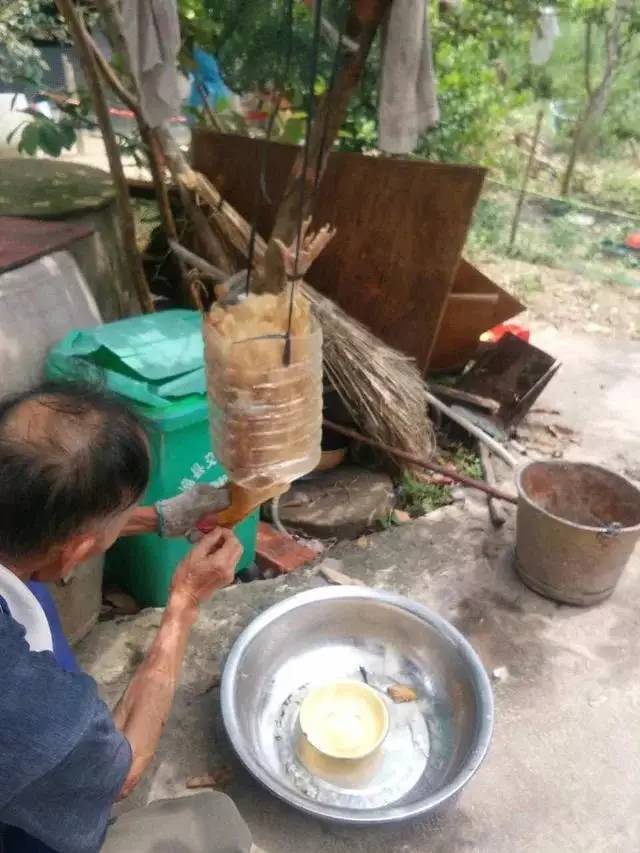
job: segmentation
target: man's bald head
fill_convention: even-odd
[[[147,485],[150,467],[148,446],[141,423],[132,411],[120,401],[91,387],[68,383],[46,383],[31,391],[0,401],[0,559],[23,560],[38,556],[94,524],[123,511],[139,500]]]

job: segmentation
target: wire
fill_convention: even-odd
[[[328,90],[332,89],[336,79],[340,58],[344,50],[351,53],[358,49],[358,44],[352,41],[346,37],[346,30],[349,17],[349,6],[347,2],[341,27],[339,31],[334,28],[332,24],[323,17],[322,22],[323,29],[330,28],[335,38],[335,50]],[[328,127],[328,112],[324,114],[322,141],[320,146],[317,163],[315,184],[312,198],[314,197],[319,185],[321,171],[320,167],[325,153]],[[282,201],[288,199],[290,194],[296,190],[295,184],[283,194]]]
[[[347,23],[349,16],[349,8],[346,7],[341,26],[338,35],[331,72],[327,89],[329,92],[333,89],[337,75],[345,36]],[[316,164],[316,169],[314,191],[313,196],[317,193],[321,176],[322,165],[326,149],[328,130],[328,124],[329,112],[325,109],[323,120],[323,131]]]
[[[301,245],[306,183],[310,152],[311,134],[315,109],[315,84],[317,73],[318,57],[321,31],[322,15],[322,0],[315,0],[314,7],[314,21],[313,38],[311,48],[309,78],[309,87],[307,107],[307,118],[303,158],[303,168],[300,183],[298,222],[294,268],[294,276],[297,276],[300,249]]]
[[[314,22],[309,65],[309,86],[307,104],[307,118],[303,156],[303,167],[300,179],[300,193],[298,213],[297,232],[293,276],[290,293],[288,319],[285,345],[283,353],[283,364],[289,367],[291,359],[291,329],[296,282],[298,277],[298,270],[299,258],[302,240],[302,232],[304,220],[304,209],[306,184],[310,153],[311,134],[313,125],[315,102],[315,84],[317,71],[322,21],[322,0],[315,0],[314,7]]]
[[[280,495],[276,495],[271,501],[271,519],[274,527],[281,533],[291,539],[292,537],[283,524],[281,520],[279,511]]]
[[[283,92],[286,86],[291,65],[293,46],[293,6],[294,0],[286,0],[283,24],[283,28],[287,34],[285,56],[277,89],[277,98],[268,120],[266,135],[267,142],[269,141],[283,100]],[[263,147],[262,165],[260,179],[260,188],[264,199],[268,204],[273,204],[266,187],[266,169],[268,157],[269,145]]]
[[[269,196],[266,186],[266,178],[269,150],[269,145],[277,116],[279,112],[283,97],[283,92],[289,73],[291,63],[293,43],[293,0],[284,0],[283,30],[287,33],[287,41],[283,64],[277,89],[277,97],[268,119],[264,144],[262,149],[260,173],[254,196],[252,221],[247,258],[246,295],[249,295],[250,291],[255,252],[255,245],[261,197],[269,204],[273,203]]]

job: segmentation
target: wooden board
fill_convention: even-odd
[[[470,301],[466,305],[463,299],[449,299],[445,309],[430,363],[430,370],[450,370],[464,365],[476,352],[480,335],[485,331],[523,311],[526,307],[463,258],[457,270],[451,294],[476,296],[481,293],[495,297],[491,302]]]
[[[334,152],[331,156],[316,199],[314,220],[316,224],[333,223],[338,233],[311,269],[307,279],[355,318],[361,321],[385,342],[414,357],[422,371],[426,371],[485,172],[479,168]],[[267,238],[295,156],[297,147],[198,130],[194,131],[192,151],[193,166],[207,175],[234,207],[252,222],[255,196],[264,155],[266,159],[266,200],[262,198],[257,220],[259,232]]]

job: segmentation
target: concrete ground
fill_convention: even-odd
[[[589,610],[562,606],[535,595],[522,585],[512,571],[513,516],[498,533],[488,525],[484,497],[467,494],[466,501],[407,524],[367,538],[366,543],[343,543],[330,553],[343,561],[343,571],[374,587],[397,591],[433,608],[460,628],[478,651],[488,671],[507,677],[495,678],[496,720],[493,743],[484,765],[464,791],[456,808],[441,819],[394,827],[357,830],[320,823],[289,809],[256,784],[231,756],[218,720],[217,677],[230,644],[259,611],[295,592],[324,583],[312,570],[276,580],[237,586],[218,595],[202,612],[190,645],[182,682],[156,761],[136,797],[137,801],[184,794],[186,779],[230,765],[234,774],[229,790],[253,831],[256,844],[273,853],[337,853],[375,851],[382,853],[556,853],[640,851],[640,662],[640,554],[635,554],[611,600]],[[534,340],[564,360],[564,366],[537,406],[559,412],[551,418],[575,431],[564,455],[590,458],[639,478],[640,428],[636,412],[640,395],[640,355],[635,345],[577,335],[568,337],[546,329]],[[150,641],[160,618],[160,611],[145,611],[138,616],[99,625],[80,647],[80,660],[99,682],[106,700],[114,703]]]

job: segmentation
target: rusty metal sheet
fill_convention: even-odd
[[[508,332],[493,346],[485,352],[455,386],[459,390],[494,400],[500,407],[495,417],[498,424],[503,428],[514,426],[522,419],[559,368],[561,364],[553,356]]]

